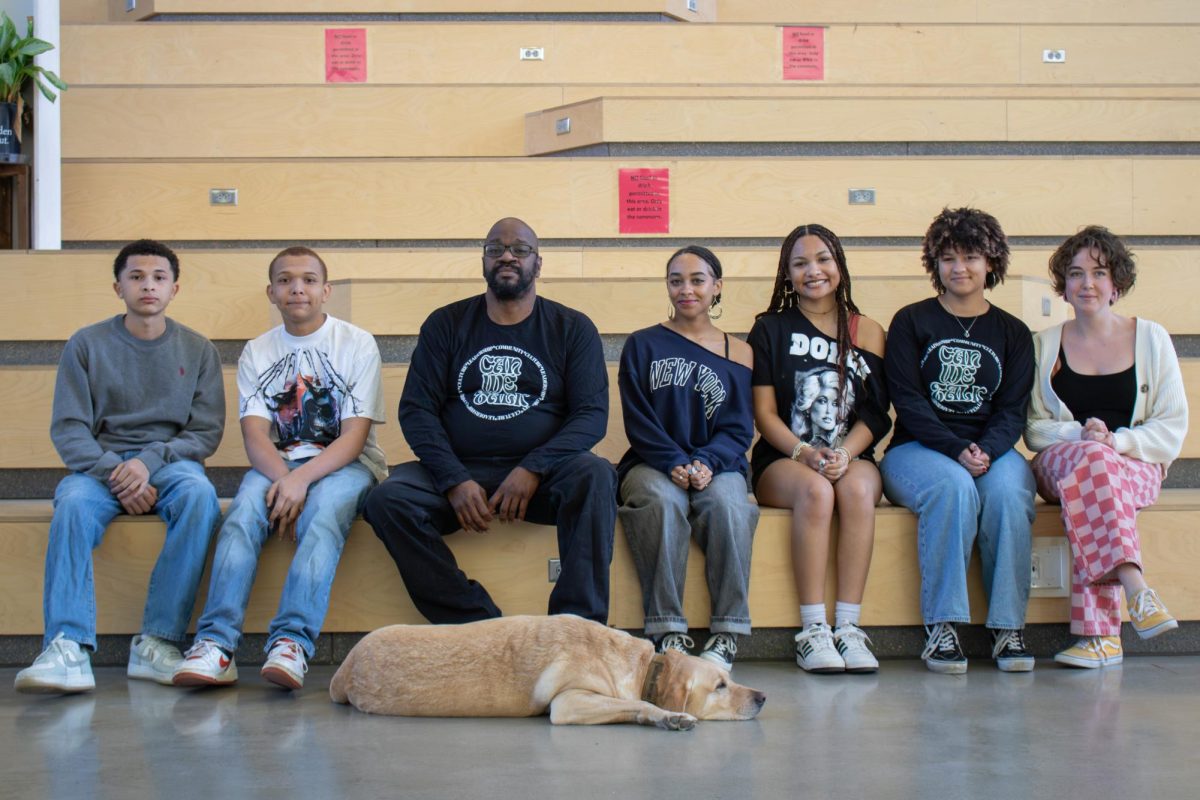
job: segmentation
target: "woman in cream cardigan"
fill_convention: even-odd
[[[1169,335],[1162,326],[1150,321],[1116,315],[1112,305],[1135,285],[1136,270],[1133,258],[1121,240],[1103,227],[1090,226],[1064,241],[1049,260],[1055,291],[1074,308],[1074,318],[1036,336],[1037,379],[1032,393],[1024,440],[1037,453],[1032,464],[1040,494],[1048,501],[1062,503],[1062,516],[1074,559],[1071,599],[1071,632],[1082,638],[1054,657],[1058,663],[1091,669],[1122,662],[1120,592],[1124,587],[1133,627],[1141,638],[1151,638],[1178,626],[1143,575],[1135,512],[1156,502],[1168,466],[1179,455],[1187,429],[1186,397],[1179,366]]]

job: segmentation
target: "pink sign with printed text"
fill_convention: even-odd
[[[669,181],[669,169],[664,168],[619,169],[619,232],[623,234],[640,234],[669,233],[669,208],[670,204]]]
[[[325,82],[365,82],[367,77],[367,57],[366,30],[362,28],[353,29],[325,29]]]
[[[783,27],[782,50],[783,80],[824,80],[824,46],[823,37],[824,29],[820,27]]]

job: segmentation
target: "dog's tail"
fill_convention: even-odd
[[[349,703],[348,690],[351,679],[357,652],[357,648],[352,648],[350,652],[332,678],[329,689],[331,700],[336,703],[344,704]]]

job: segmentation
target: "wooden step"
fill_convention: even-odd
[[[557,556],[554,528],[517,523],[487,536],[456,534],[447,539],[464,571],[485,585],[506,614],[543,614],[552,586],[547,580],[547,560]],[[336,577],[325,632],[360,632],[395,623],[421,623],[392,561],[368,525],[359,520],[351,531]],[[1157,505],[1142,511],[1138,518],[1146,572],[1176,618],[1200,620],[1200,589],[1193,577],[1200,560],[1200,541],[1194,534],[1194,522],[1200,510],[1200,490],[1167,490]],[[118,517],[94,555],[98,633],[135,633],[139,627],[148,577],[161,546],[163,525],[156,517]],[[0,636],[42,633],[42,578],[50,502],[8,501],[0,506]],[[884,506],[877,513],[875,549],[863,607],[865,625],[920,625],[919,576],[915,549],[915,517],[902,508]],[[750,587],[752,621],[757,628],[798,627],[800,621],[790,562],[790,514],[765,508],[755,536]],[[245,632],[263,632],[274,615],[294,546],[272,538],[265,546],[246,617]],[[623,533],[618,529],[612,567],[610,624],[623,628],[642,627],[641,594]],[[693,543],[685,592],[685,612],[692,627],[707,627],[710,612],[701,553]],[[1067,597],[1031,598],[1026,621],[1067,623],[1069,610]],[[1059,508],[1039,504],[1034,530],[1036,536],[1062,539]],[[976,557],[969,574],[973,622],[983,622],[985,606]],[[833,568],[827,573],[827,603],[832,610],[837,586]],[[199,613],[208,584],[207,573],[196,605]]]
[[[63,238],[70,242],[123,241],[144,236],[175,241],[475,239],[500,217],[514,214],[530,222],[542,238],[611,238],[619,234],[618,178],[621,168],[667,168],[670,175],[669,235],[676,238],[781,237],[803,217],[814,216],[844,237],[920,236],[943,206],[976,205],[996,215],[1010,236],[1067,236],[1086,223],[1102,224],[1130,236],[1192,236],[1199,233],[1193,209],[1200,200],[1200,160],[1186,157],[912,157],[549,159],[296,160],[185,162],[70,162],[63,165]],[[238,189],[238,206],[212,206],[208,195],[213,188]],[[875,205],[849,205],[849,191],[875,189]]]
[[[221,14],[316,14],[339,15],[368,14],[612,14],[657,14],[688,22],[709,22],[715,20],[717,0],[577,0],[140,0],[134,9],[126,10],[126,0],[112,0],[108,19],[115,21],[139,21],[162,15]]]

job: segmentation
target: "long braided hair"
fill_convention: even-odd
[[[791,283],[788,273],[792,251],[798,239],[810,235],[818,237],[830,250],[839,271],[839,282],[835,292],[835,300],[837,311],[837,366],[839,386],[839,397],[846,398],[846,360],[853,355],[849,322],[852,314],[861,314],[852,298],[851,280],[843,247],[837,235],[823,226],[816,224],[805,224],[794,229],[784,240],[781,247],[778,267],[772,295],[767,309],[759,313],[756,319],[769,314],[780,313],[791,308],[799,308],[799,297]]]

